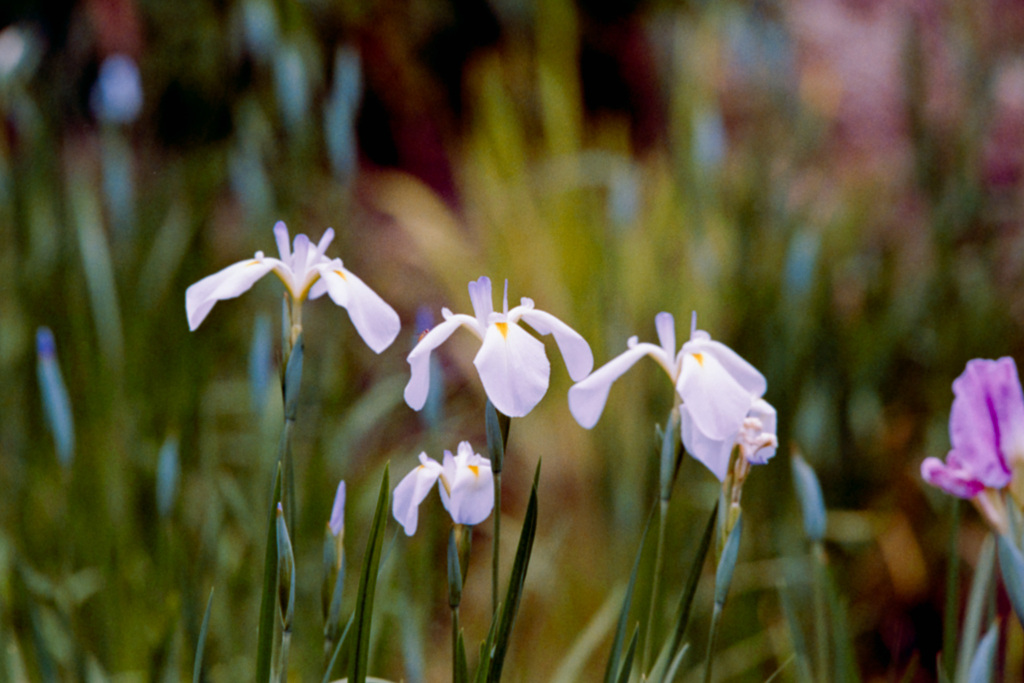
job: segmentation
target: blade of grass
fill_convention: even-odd
[[[206,608],[199,635],[193,671],[193,683],[199,683],[202,677],[202,664],[212,607],[212,603],[214,594],[214,590],[212,587]]]
[[[988,630],[978,645],[967,675],[967,679],[972,682],[993,681],[996,649],[998,644],[999,628],[997,621]]]
[[[959,650],[957,654],[956,677],[957,683],[968,683],[966,676],[977,645],[983,613],[992,578],[995,561],[995,545],[993,537],[990,533],[984,540],[978,559],[968,598],[961,634]]]
[[[277,533],[276,512],[277,504],[281,501],[282,485],[282,470],[279,462],[276,472],[272,496],[269,506],[267,540],[257,642],[257,658],[256,679],[257,683],[265,683],[270,679],[275,615],[277,556]]]
[[[1004,585],[1014,611],[1020,621],[1024,625],[1024,557],[1015,545],[1013,540],[1000,533],[997,540],[999,565]]]
[[[321,683],[328,683],[332,680],[337,679],[333,673],[337,664],[338,659],[346,641],[347,636],[354,621],[355,615],[354,611],[349,619],[336,644]]]
[[[623,660],[621,669],[616,679],[616,683],[628,683],[630,679],[634,660],[638,643],[639,633],[639,623],[634,628],[625,656]]]
[[[537,489],[541,463],[538,462],[529,501],[506,595],[506,599],[500,611],[500,622],[496,633],[494,650],[490,663],[487,679],[489,683],[499,682],[515,618],[521,598],[537,526]]]
[[[949,544],[947,548],[947,577],[945,593],[946,599],[944,614],[942,667],[949,676],[954,676],[955,666],[959,600],[960,596],[959,583],[959,558],[958,549],[959,533],[962,507],[958,498],[950,496],[952,503]]]
[[[385,465],[377,504],[364,555],[363,568],[356,600],[354,639],[351,646],[352,650],[349,679],[349,683],[366,683],[374,597],[387,519],[388,501],[390,497],[389,480],[389,466]]]
[[[737,517],[735,523],[724,544],[722,554],[717,567],[714,595],[714,605],[709,636],[704,678],[704,683],[710,683],[714,651],[721,617],[731,584],[732,577],[738,557],[738,553],[743,523],[743,516],[741,512]]]
[[[690,569],[687,580],[677,610],[677,616],[675,628],[671,636],[667,639],[649,676],[649,680],[662,680],[662,673],[675,657],[678,652],[688,624],[693,601],[706,558],[715,534],[718,509],[717,501],[705,526],[705,530]]]
[[[612,647],[606,667],[604,679],[605,683],[611,683],[615,680],[616,674],[620,669],[620,663],[626,632],[633,594],[644,548],[648,537],[654,513],[656,508],[652,507],[647,519],[641,539],[634,561],[613,640]]]

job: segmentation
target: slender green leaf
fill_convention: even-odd
[[[957,655],[956,675],[955,680],[959,683],[967,683],[966,674],[973,659],[979,636],[986,599],[989,593],[995,562],[995,544],[990,533],[984,540],[978,559],[969,593],[961,634],[960,645]]]
[[[469,675],[467,658],[463,632],[460,628],[457,639],[455,663],[453,661],[454,671],[453,679],[455,683],[469,683]]]
[[[714,599],[715,605],[724,606],[729,590],[738,555],[740,540],[742,532],[743,517],[742,512],[737,516],[735,524],[730,532],[725,544],[716,572]]]
[[[493,646],[496,634],[498,623],[498,619],[493,619],[486,638],[480,645],[479,659],[476,672],[474,679],[475,683],[486,683],[490,668],[491,656],[493,652]]]
[[[294,421],[297,415],[298,405],[298,399],[300,394],[304,352],[304,335],[300,332],[288,358],[284,377],[283,390],[284,413],[285,419]]]
[[[462,589],[463,585],[462,580],[462,571],[460,567],[458,548],[455,526],[453,526],[449,534],[448,550],[447,554],[449,606],[454,609],[458,607],[461,601]]]
[[[510,422],[510,418],[498,412],[488,399],[485,410],[485,425],[488,450],[493,472],[497,473],[502,471],[505,448],[507,444]]]
[[[355,615],[355,627],[350,666],[349,683],[365,683],[367,673],[374,597],[388,513],[389,489],[389,465],[385,466],[376,508],[363,560],[363,568],[356,600]]]
[[[537,526],[537,491],[540,469],[540,462],[538,462],[527,510],[524,518],[523,527],[514,561],[504,604],[500,610],[500,620],[496,634],[494,650],[491,660],[487,679],[489,683],[499,682],[515,618],[521,598]]]
[[[794,453],[791,459],[792,474],[794,485],[801,507],[802,511],[805,534],[811,542],[817,542],[823,539],[826,531],[827,515],[821,487],[813,468],[798,454]]]
[[[193,672],[193,683],[198,683],[202,678],[202,670],[203,658],[212,608],[212,603],[214,594],[214,590],[212,587],[201,626],[197,646]]]
[[[1001,534],[997,537],[999,565],[1004,584],[1012,606],[1019,620],[1024,624],[1024,557],[1011,538]]]
[[[277,531],[276,508],[281,499],[282,487],[282,470],[279,462],[276,472],[272,496],[269,508],[267,538],[265,556],[264,572],[257,643],[257,660],[256,677],[257,683],[265,683],[270,679],[275,617],[275,608],[277,569]]]
[[[670,683],[674,680],[681,665],[689,649],[689,643],[686,643],[681,647],[676,655],[673,659],[669,667],[663,680],[666,683]]]
[[[670,637],[666,639],[658,658],[648,678],[650,680],[660,680],[669,664],[675,657],[679,649],[687,627],[693,602],[706,558],[711,546],[715,531],[718,508],[717,501],[705,526],[705,530],[690,568],[686,583],[677,610],[677,616],[674,629]]]
[[[836,683],[855,682],[861,681],[853,647],[853,639],[848,626],[848,618],[845,603],[826,566],[824,552],[819,552],[818,556],[820,572],[824,579],[831,619],[832,642],[834,650],[835,664],[835,672],[832,678]]]
[[[620,662],[625,639],[632,599],[643,552],[657,506],[653,506],[648,516],[637,552],[634,561],[613,640],[612,647],[606,667],[604,683],[613,683],[620,668]]]
[[[670,500],[678,466],[681,460],[678,456],[681,449],[681,441],[678,436],[679,420],[680,420],[678,412],[675,408],[670,412],[668,423],[662,435],[662,442],[660,452],[660,494],[661,500],[666,502]]]
[[[632,672],[633,662],[635,657],[639,636],[639,624],[636,624],[623,660],[622,665],[616,680],[617,683],[628,683]]]
[[[810,681],[814,679],[811,669],[809,655],[804,634],[799,622],[798,614],[785,584],[779,584],[778,591],[781,607],[787,623],[790,640],[794,650],[800,675],[798,679]]]
[[[998,643],[999,629],[997,621],[988,630],[978,645],[966,678],[973,683],[980,683],[994,680],[993,679],[996,649]]]
[[[328,683],[332,680],[335,680],[340,673],[336,675],[334,673],[337,666],[339,657],[346,641],[347,637],[355,618],[355,611],[350,616],[335,646],[323,677],[322,683]]]

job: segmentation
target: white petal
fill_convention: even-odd
[[[615,381],[643,356],[659,354],[663,351],[653,344],[645,343],[635,345],[613,359],[569,389],[568,398],[570,411],[579,424],[586,429],[592,428],[600,418],[607,400],[611,385]]]
[[[735,433],[731,438],[719,439],[710,438],[699,430],[685,404],[680,408],[681,424],[681,438],[686,451],[693,457],[706,466],[720,481],[724,480],[728,470],[732,450],[735,439]]]
[[[371,349],[378,354],[392,343],[400,330],[400,318],[393,308],[352,272],[342,267],[320,267],[321,281],[332,300],[337,304],[346,308],[357,331]]]
[[[762,434],[776,435],[777,415],[776,410],[767,401],[760,399],[755,399],[749,412],[749,416],[757,418],[762,422]],[[767,446],[756,451],[750,461],[759,464],[764,464],[776,454],[776,446]]]
[[[508,323],[495,323],[488,327],[480,350],[474,360],[486,393],[497,410],[510,417],[523,417],[540,401],[548,388],[550,368],[543,344],[517,325]]]
[[[281,259],[287,263],[290,263],[291,259],[290,239],[287,227],[283,221],[278,221],[274,226],[273,230]]]
[[[516,307],[509,314],[510,322],[515,322],[514,312],[518,312],[518,317],[526,322],[542,335],[553,334],[564,359],[571,378],[575,381],[581,380],[589,374],[593,367],[593,355],[588,343],[581,335],[552,314],[531,308]]]
[[[655,323],[660,345],[670,359],[675,356],[676,350],[676,343],[674,321],[672,314],[667,312],[662,312],[656,315]]]
[[[275,259],[251,259],[234,264],[206,277],[190,286],[186,291],[186,310],[190,330],[195,330],[202,322],[217,301],[236,297],[250,289],[255,282],[272,270],[275,264],[279,262]]]
[[[685,343],[683,349],[686,353],[693,354],[699,353],[705,356],[713,356],[731,377],[746,391],[754,397],[762,397],[767,387],[765,378],[757,369],[726,345],[708,338],[699,338]]]
[[[491,282],[489,278],[485,276],[481,276],[478,280],[469,283],[468,288],[471,301],[474,310],[474,314],[476,318],[482,326],[487,324],[488,319],[493,310],[493,303]]]
[[[442,466],[422,453],[419,455],[421,464],[404,477],[395,488],[393,494],[393,516],[404,528],[406,533],[409,537],[415,533],[418,523],[418,507],[423,501],[438,478],[442,470]]]
[[[688,353],[684,354],[682,369],[676,388],[689,410],[697,429],[710,439],[717,440],[734,438],[749,410],[754,397],[718,362],[717,356],[707,353]]]
[[[451,483],[452,491],[447,507],[455,523],[459,524],[474,525],[484,521],[495,507],[493,476],[489,461],[475,454],[472,458],[457,467],[455,478]]]
[[[413,410],[420,410],[425,403],[429,390],[430,373],[429,368],[429,361],[431,352],[443,343],[455,330],[464,325],[472,326],[476,324],[476,320],[470,316],[460,314],[452,316],[436,326],[420,339],[407,358],[409,364],[411,368],[411,376],[404,391],[404,396],[407,403]]]

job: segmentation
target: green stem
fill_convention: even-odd
[[[281,683],[286,683],[287,679],[287,666],[290,647],[291,633],[290,629],[283,631],[282,635],[278,675],[277,680]]]
[[[453,683],[459,683],[459,656],[458,643],[460,628],[459,606],[451,606],[452,620],[452,673]]]
[[[710,683],[712,679],[711,677],[712,671],[713,656],[716,643],[718,630],[723,609],[722,604],[715,604],[713,611],[708,643],[704,676],[703,683]]]
[[[826,681],[830,679],[828,672],[829,650],[827,614],[825,588],[825,554],[823,545],[819,542],[815,542],[812,547],[813,558],[815,563],[813,585],[813,594],[815,615],[817,671],[819,681]]]
[[[492,615],[497,613],[498,607],[499,583],[499,571],[501,500],[501,470],[493,473],[494,496],[493,525],[493,539],[492,546],[493,550],[492,563]]]
[[[652,587],[649,602],[647,625],[644,636],[644,648],[641,671],[646,671],[649,663],[652,644],[654,640],[655,615],[658,603],[658,594],[660,590],[660,579],[663,557],[666,523],[669,501],[662,498],[659,507],[659,524],[655,560],[652,579]]]

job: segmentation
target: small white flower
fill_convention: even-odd
[[[371,349],[379,353],[390,345],[400,331],[400,320],[396,312],[355,274],[343,267],[341,259],[327,257],[324,253],[334,236],[334,230],[328,228],[317,245],[313,246],[305,234],[295,236],[293,245],[289,245],[289,233],[284,223],[280,221],[273,228],[281,259],[264,256],[263,252],[257,252],[253,258],[236,263],[193,284],[186,290],[186,310],[190,329],[195,330],[206,317],[217,301],[234,298],[249,290],[257,280],[272,271],[282,280],[295,303],[317,298],[326,292],[336,304],[346,308],[357,331]]]
[[[411,376],[404,393],[406,401],[414,410],[420,410],[425,403],[429,388],[429,355],[460,327],[468,328],[483,343],[474,361],[486,393],[497,410],[510,417],[521,417],[529,413],[545,394],[549,384],[550,366],[543,344],[517,324],[521,319],[542,335],[553,334],[573,380],[584,378],[593,367],[593,357],[588,343],[574,330],[553,315],[535,309],[532,299],[522,298],[521,304],[509,310],[506,286],[502,312],[494,312],[491,283],[488,277],[469,283],[469,292],[475,315],[454,314],[447,308],[442,309],[444,321],[424,335],[407,358],[411,368]]]
[[[418,507],[426,497],[434,483],[438,482],[440,496],[454,523],[472,526],[486,520],[494,506],[493,478],[490,461],[474,452],[469,442],[464,441],[459,444],[455,457],[450,451],[444,451],[443,466],[422,452],[419,456],[420,464],[400,481],[393,492],[393,515],[410,537],[415,533],[418,523]]]
[[[660,345],[639,342],[635,336],[627,341],[627,350],[572,387],[569,392],[570,411],[582,427],[593,428],[604,409],[611,385],[643,356],[651,356],[666,372],[682,402],[680,408],[682,441],[688,452],[708,467],[720,480],[724,479],[732,446],[737,443],[744,420],[766,390],[766,382],[762,374],[727,346],[711,339],[707,332],[696,329],[696,319],[694,314],[690,339],[676,352],[674,322],[672,314],[661,312],[655,320]],[[761,419],[774,432],[775,412],[766,402],[761,401],[772,413]]]

